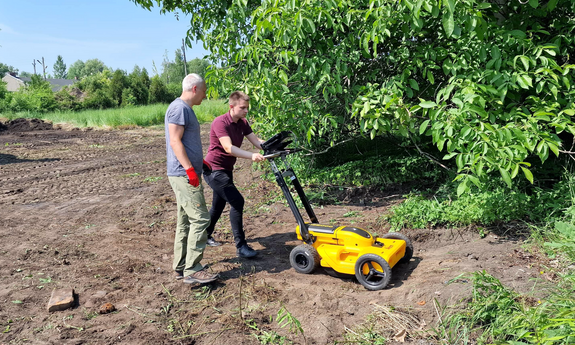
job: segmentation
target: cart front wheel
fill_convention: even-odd
[[[306,274],[310,274],[319,267],[320,263],[320,258],[319,254],[315,248],[311,245],[307,244],[297,245],[291,252],[290,255],[290,263],[293,268],[299,273]]]
[[[358,258],[355,267],[355,274],[358,281],[368,290],[381,290],[387,286],[391,278],[391,269],[386,261],[380,256],[373,254],[365,254]]]

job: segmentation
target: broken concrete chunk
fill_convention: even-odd
[[[66,288],[62,289],[53,289],[48,305],[48,312],[61,311],[73,307],[75,303],[74,296],[74,290],[71,288]]]

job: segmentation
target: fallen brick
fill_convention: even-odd
[[[73,307],[75,303],[74,296],[74,290],[70,288],[66,288],[64,289],[54,289],[52,292],[49,303],[47,308],[49,312],[59,311],[67,309]]]

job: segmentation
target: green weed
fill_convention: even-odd
[[[277,332],[273,331],[268,332],[264,330],[259,329],[258,325],[256,324],[254,320],[246,320],[246,325],[253,330],[255,331],[251,333],[262,345],[285,345],[293,343],[284,336],[280,336]]]
[[[147,177],[142,181],[147,182],[156,182],[163,179],[163,177],[159,177],[154,176],[150,177]]]
[[[290,331],[295,334],[301,334],[303,338],[305,343],[307,342],[305,336],[304,331],[299,320],[292,315],[285,307],[282,303],[277,313],[276,321],[278,325],[282,328],[288,326]]]
[[[486,344],[565,344],[575,342],[575,300],[573,296],[573,289],[575,285],[575,276],[566,276],[559,285],[548,291],[538,291],[547,293],[546,298],[538,300],[530,296],[522,295],[502,285],[500,281],[483,271],[473,273],[471,279],[473,283],[472,298],[461,310],[447,313],[444,307],[442,320],[434,330],[436,337],[446,344],[471,344],[469,343]],[[471,339],[471,335],[476,335],[477,339]]]

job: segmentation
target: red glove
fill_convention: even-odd
[[[210,164],[205,160],[203,160],[203,172],[207,174],[208,175],[212,172],[212,168]]]
[[[191,167],[185,171],[189,179],[189,184],[190,184],[195,187],[198,187],[199,185],[199,179],[193,167]]]

